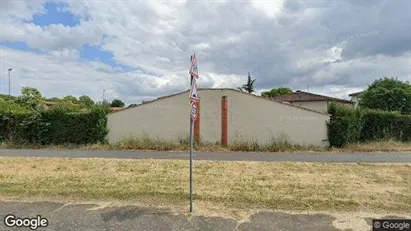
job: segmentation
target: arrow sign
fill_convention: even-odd
[[[193,76],[197,79],[199,78],[198,70],[197,65],[197,61],[196,56],[194,53],[191,57],[191,67],[189,73],[189,74]]]

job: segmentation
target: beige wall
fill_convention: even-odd
[[[290,104],[297,106],[313,110],[320,112],[327,113],[328,109],[328,105],[332,103],[332,101],[326,102],[328,101],[305,101],[303,102],[293,102]],[[334,101],[334,103],[347,107],[352,108],[354,107],[354,105],[349,103],[345,103],[338,101]]]
[[[305,101],[303,102],[293,102],[290,104],[297,106],[298,106],[309,109],[314,110],[320,112],[322,112],[326,113],[328,108],[328,106],[327,101]]]
[[[110,142],[116,142],[131,136],[137,136],[148,135],[151,137],[158,137],[164,140],[174,140],[188,136],[189,130],[189,108],[188,93],[182,94],[148,103],[121,111],[109,114],[108,119],[108,126],[109,132],[107,137]]]
[[[228,142],[231,143],[236,140],[253,139],[261,143],[269,142],[273,137],[285,139],[293,143],[307,145],[328,145],[328,142],[322,140],[327,139],[326,122],[329,116],[260,98],[233,90],[221,89],[199,90],[201,115],[200,124],[200,136],[202,141],[215,143],[221,141],[221,96],[227,96],[228,104]],[[125,136],[140,135],[145,132],[151,136],[167,140],[175,140],[179,137],[189,135],[189,117],[188,92],[182,94],[149,103],[109,115],[108,124],[110,131],[108,136],[109,142],[114,142]]]
[[[359,100],[359,96],[357,94],[356,96],[352,96],[351,99],[351,101],[355,102],[355,107],[358,107]]]

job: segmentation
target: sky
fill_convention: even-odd
[[[199,73],[198,88],[236,88],[246,82],[248,72],[256,79],[255,86],[258,93],[271,88],[286,87],[348,99],[348,94],[362,90],[376,79],[387,76],[411,82],[411,0],[375,1],[371,0],[287,1],[226,1],[222,0],[202,1],[175,0],[171,1],[79,1],[1,0],[0,8],[0,93],[8,94],[8,69],[11,68],[11,95],[18,95],[23,86],[35,87],[46,97],[56,97],[89,95],[94,101],[101,101],[105,90],[105,97],[108,101],[118,98],[130,104],[189,89],[189,56],[196,52]]]

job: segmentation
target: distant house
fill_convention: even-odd
[[[355,104],[354,102],[348,100],[322,95],[301,91],[297,91],[289,94],[278,96],[271,98],[273,100],[277,102],[290,104],[292,105],[301,107],[317,111],[322,113],[327,112],[330,103],[335,103],[349,107],[353,108]]]
[[[358,104],[362,94],[365,92],[363,91],[359,91],[361,92],[357,92],[355,93],[349,94],[349,97],[351,97],[351,101],[355,103],[355,107],[358,107]]]

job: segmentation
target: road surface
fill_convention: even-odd
[[[343,217],[320,213],[315,214],[289,213],[274,211],[257,211],[244,219],[236,220],[230,218],[201,216],[194,214],[190,219],[185,213],[175,213],[168,209],[144,208],[133,206],[111,207],[106,207],[90,204],[68,204],[49,202],[35,202],[31,203],[21,202],[0,202],[0,230],[30,230],[30,228],[8,228],[6,224],[13,225],[13,219],[5,219],[9,215],[13,215],[17,218],[31,218],[39,216],[43,219],[47,219],[47,226],[36,229],[39,230],[53,230],[60,231],[73,230],[89,231],[112,230],[120,231],[137,230],[157,230],[161,231],[194,230],[236,230],[241,231],[250,230],[259,230],[263,231],[274,230],[283,231],[287,230],[304,231],[371,230],[372,219],[388,218],[391,219],[409,219],[409,217],[400,216],[393,214],[389,214],[377,217],[374,215],[350,216],[344,215]]]
[[[283,161],[298,162],[325,162],[348,163],[368,162],[371,163],[411,163],[411,153],[262,153],[240,152],[194,152],[194,160],[236,161],[258,161],[279,162]],[[39,150],[15,149],[0,149],[0,156],[23,157],[63,157],[86,158],[104,158],[137,159],[181,159],[185,160],[189,159],[189,154],[187,151],[181,152],[169,152],[147,151],[115,151],[67,150],[47,150],[43,149]]]

